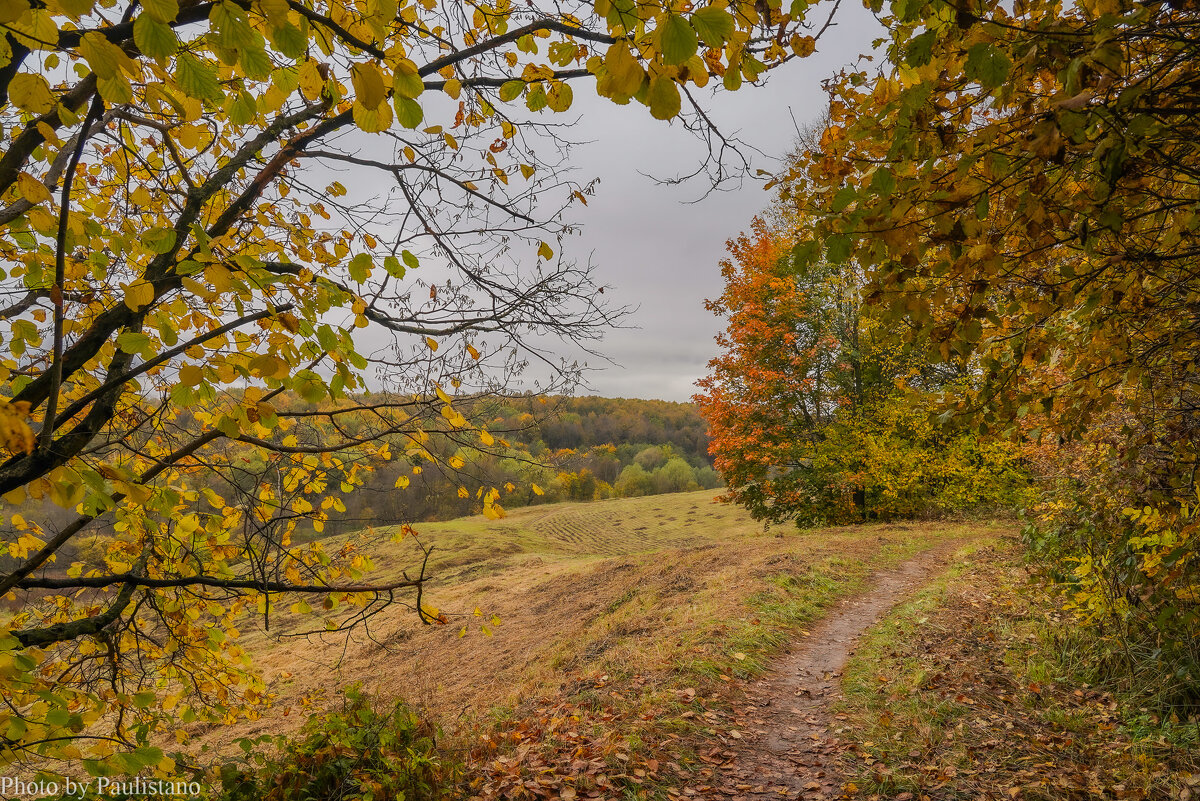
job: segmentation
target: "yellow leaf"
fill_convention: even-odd
[[[153,302],[155,293],[153,287],[150,283],[143,280],[140,280],[125,286],[124,299],[125,304],[133,311],[137,311]]]
[[[548,261],[554,257],[554,251],[546,242],[541,242],[538,249],[537,254],[540,257]]]
[[[199,384],[203,379],[203,372],[202,368],[196,365],[188,364],[180,366],[179,373],[179,379],[181,383],[187,386],[193,386]]]
[[[19,73],[12,78],[9,87],[9,97],[15,105],[23,110],[36,114],[42,114],[54,107],[56,100],[46,79],[40,75],[25,73]]]
[[[438,348],[438,343],[431,337],[425,337],[425,341],[427,345],[431,350],[436,352]]]
[[[316,100],[321,94],[325,86],[325,81],[316,62],[310,60],[301,64],[299,72],[299,85],[305,98],[311,101]]]
[[[373,61],[354,64],[351,68],[351,79],[354,89],[356,98],[367,110],[373,110],[380,106],[387,98],[387,90],[382,72]]]
[[[115,79],[121,71],[131,75],[138,73],[138,68],[131,58],[117,45],[111,42],[101,33],[93,31],[83,35],[78,50],[99,79]]]
[[[481,354],[476,348],[469,344],[466,347],[468,352],[472,357],[473,359],[477,360],[481,358]]]
[[[264,378],[286,378],[290,373],[290,365],[284,360],[269,354],[261,354],[250,361],[249,368],[252,373]]]
[[[44,202],[50,199],[51,195],[45,185],[32,176],[25,172],[21,172],[18,177],[18,189],[23,197],[32,204],[36,205]]]
[[[357,101],[353,106],[352,113],[356,126],[361,130],[368,133],[378,133],[388,130],[391,126],[394,118],[391,106],[385,102],[374,108],[369,108]]]
[[[531,488],[534,493],[539,496],[544,496],[544,490],[540,486],[536,484],[532,484]]]
[[[645,76],[645,72],[624,41],[619,41],[611,46],[605,56],[605,67],[608,72],[608,80],[605,84],[606,94],[614,94],[620,96],[631,96],[637,92],[640,87]]]
[[[30,10],[30,4],[25,0],[0,0],[0,24],[6,24],[14,22],[21,18],[24,14]]]
[[[677,86],[671,78],[663,75],[653,78],[650,82],[646,97],[646,102],[650,109],[652,116],[660,120],[669,120],[679,113],[681,106],[681,97]]]
[[[493,436],[488,432],[484,430],[480,430],[480,440],[486,445],[493,445],[495,441]]]

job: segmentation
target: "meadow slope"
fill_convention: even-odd
[[[424,626],[412,610],[397,604],[352,634],[301,636],[283,620],[245,637],[275,696],[274,706],[258,721],[199,734],[199,743],[221,748],[237,736],[286,731],[334,696],[338,688],[355,681],[383,699],[402,698],[423,708],[449,732],[475,731],[526,716],[538,699],[596,697],[596,688],[632,682],[639,690],[618,705],[633,721],[674,705],[681,687],[696,692],[756,674],[832,602],[861,589],[871,572],[943,543],[999,535],[1006,525],[912,524],[831,528],[802,532],[791,528],[765,529],[739,508],[716,502],[712,490],[609,501],[555,504],[518,510],[497,521],[476,517],[419,525],[419,542],[434,547],[427,599],[449,617],[448,625]],[[376,575],[387,577],[418,565],[420,553],[413,539],[390,542],[391,530],[364,531],[359,544],[374,551]],[[622,736],[636,745],[640,723]]]

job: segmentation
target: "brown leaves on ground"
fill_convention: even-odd
[[[640,675],[616,687],[607,675],[580,680],[558,697],[542,699],[524,708],[522,717],[489,733],[480,733],[466,758],[465,794],[472,799],[561,799],[621,797],[637,787],[659,785],[665,771],[684,772],[678,763],[661,761],[653,756],[670,736],[649,731],[651,723],[664,711],[639,703],[655,691]],[[640,706],[645,711],[630,711]]]
[[[736,747],[743,733],[736,728],[740,713],[731,700],[742,697],[745,683],[730,676],[712,686],[710,695],[692,688],[664,689],[642,675],[616,683],[606,675],[578,680],[562,694],[527,705],[517,720],[476,736],[467,756],[463,794],[474,801],[501,799],[592,799],[664,797],[670,799],[745,799],[760,791],[780,788],[786,782],[745,775]]]
[[[940,606],[890,637],[875,666],[864,666],[857,681],[866,691],[865,707],[850,710],[851,725],[841,735],[858,743],[846,756],[846,774],[860,776],[861,798],[918,799],[1101,799],[1188,798],[1199,781],[1200,758],[1161,742],[1133,741],[1122,732],[1117,699],[1108,693],[1059,676],[1052,645],[1041,637],[1047,623],[1059,629],[1072,623],[1059,616],[1045,589],[1021,585],[1027,576],[1016,566],[1012,552],[992,551],[979,554],[963,576],[951,580]]]

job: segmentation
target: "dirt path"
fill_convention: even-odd
[[[842,783],[836,772],[837,738],[831,733],[832,707],[840,696],[840,677],[859,637],[901,599],[908,596],[946,566],[952,548],[940,548],[921,554],[898,567],[876,575],[871,590],[842,602],[812,628],[811,633],[780,659],[770,673],[747,686],[733,722],[740,736],[719,754],[722,763],[716,767],[706,798],[754,801],[766,799],[834,799],[842,796]]]

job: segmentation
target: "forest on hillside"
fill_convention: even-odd
[[[305,541],[364,529],[443,520],[480,513],[484,506],[484,494],[495,489],[497,509],[571,501],[588,501],[716,488],[722,484],[708,453],[707,425],[693,404],[654,400],[525,395],[483,396],[456,401],[457,412],[486,423],[491,445],[466,448],[460,440],[430,445],[428,452],[412,452],[361,471],[352,492],[339,492],[322,506],[320,519],[296,525],[293,536]],[[262,486],[279,484],[284,477],[280,464],[245,454],[229,477],[213,476],[200,486],[203,491],[233,498],[252,496]],[[111,531],[99,524],[83,528],[74,542],[63,550],[64,561],[97,564],[111,541]],[[49,499],[28,499],[16,512],[47,527],[68,526],[74,518],[70,511]],[[318,407],[300,398],[279,398],[275,412],[282,415],[293,409],[305,415]],[[344,417],[338,428],[345,433],[371,430],[361,414]],[[375,443],[405,453],[406,437],[378,436]],[[384,395],[360,399],[365,406],[396,401]],[[186,415],[179,420],[201,436],[200,422]],[[0,556],[0,568],[18,561],[6,554]]]
[[[462,401],[457,407],[470,417],[484,419],[500,447],[470,454],[460,471],[425,469],[412,476],[410,466],[396,462],[376,469],[356,492],[345,498],[346,511],[329,522],[332,531],[348,531],[368,525],[385,525],[447,519],[480,512],[482,493],[493,486],[501,489],[500,501],[506,509],[562,501],[587,501],[715,488],[722,485],[708,454],[707,425],[693,404],[654,400],[551,396],[519,396]],[[394,484],[404,474],[410,482],[399,492]]]

